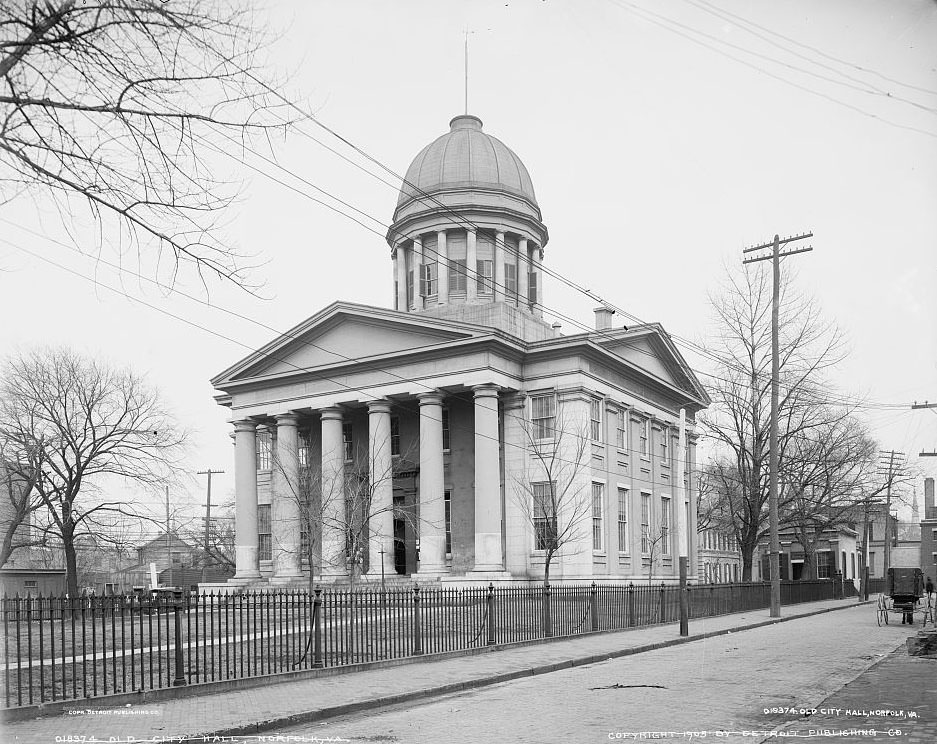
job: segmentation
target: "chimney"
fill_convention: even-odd
[[[594,309],[595,317],[595,330],[600,331],[604,331],[610,329],[612,326],[612,317],[616,311],[604,305]]]
[[[929,477],[924,480],[925,519],[937,519],[937,508],[935,508],[935,501],[934,478]]]

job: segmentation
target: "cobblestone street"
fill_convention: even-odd
[[[847,699],[856,706],[915,710],[921,718],[911,726],[902,726],[902,733],[915,732],[904,741],[936,741],[935,737],[919,733],[934,730],[933,678],[926,684],[928,672],[937,678],[934,662],[905,658],[903,644],[911,630],[898,624],[877,629],[871,607],[864,606],[723,636],[436,699],[421,705],[378,711],[280,731],[286,733],[339,737],[352,741],[397,742],[405,744],[428,742],[593,742],[633,739],[643,731],[659,741],[690,741],[694,731],[720,741],[761,742],[769,732],[795,732],[804,737],[814,728],[865,728],[863,719],[813,719],[805,723],[800,716],[770,709],[820,708],[828,705],[845,708]],[[890,739],[883,734],[855,738],[869,742]],[[863,671],[890,656],[887,661],[864,675]],[[855,685],[839,690],[858,677]]]

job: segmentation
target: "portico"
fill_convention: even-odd
[[[450,536],[453,528],[447,503],[454,469],[462,473],[464,457],[444,448],[444,438],[452,438],[450,427],[459,426],[456,438],[464,441],[468,432],[474,445],[472,480],[481,496],[474,498],[473,554],[456,556],[456,565],[474,562],[474,570],[503,573],[502,529],[503,518],[498,437],[499,385],[491,383],[447,392],[427,385],[427,391],[366,401],[342,400],[319,409],[307,406],[235,420],[236,544],[236,583],[251,583],[263,577],[273,584],[296,583],[311,568],[324,580],[345,581],[356,567],[369,582],[397,575],[394,520],[400,511],[393,498],[401,483],[417,473],[416,509],[408,516],[418,536],[417,577],[434,579],[450,575],[453,561]],[[272,515],[269,553],[258,548],[257,510],[266,500]],[[401,452],[398,429],[401,416],[416,424],[418,436]],[[258,467],[258,426],[269,436],[269,468]],[[267,498],[258,500],[258,476],[269,470]],[[472,400],[474,419],[465,421],[463,401]],[[350,490],[357,487],[362,475],[366,477],[365,491],[355,499]],[[366,415],[366,432],[348,431]],[[315,448],[322,452],[316,467],[310,465]],[[350,549],[363,549],[363,555],[351,557]],[[346,513],[350,502],[359,514]],[[362,539],[356,546],[353,534],[357,532]]]

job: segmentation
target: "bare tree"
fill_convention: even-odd
[[[265,44],[251,5],[235,0],[8,0],[0,5],[0,194],[5,201],[27,193],[51,195],[68,230],[79,207],[85,207],[97,223],[100,242],[113,237],[123,256],[127,247],[154,258],[169,257],[173,278],[182,263],[193,265],[200,275],[207,273],[245,284],[243,259],[219,233],[221,212],[236,195],[213,166],[214,155],[256,134],[264,135],[284,121],[273,115],[286,102],[263,79],[260,56]]]
[[[591,434],[586,422],[579,425],[568,416],[563,406],[554,400],[554,416],[531,420],[519,415],[517,420],[523,433],[527,453],[526,466],[514,479],[514,498],[519,510],[532,529],[535,549],[543,551],[544,559],[542,622],[545,633],[549,635],[552,627],[548,594],[552,562],[558,553],[578,553],[592,515],[591,497],[587,490],[591,484],[588,474],[591,461]]]
[[[857,519],[857,507],[863,502],[864,494],[878,491],[877,463],[877,444],[862,425],[852,417],[836,419],[831,414],[829,422],[817,427],[791,443],[786,454],[784,473],[787,495],[782,522],[792,529],[804,552],[804,578],[818,578],[817,549],[825,531],[855,523]]]
[[[771,374],[771,308],[772,296],[770,274],[761,268],[731,270],[724,292],[711,299],[719,331],[709,347],[719,361],[718,373],[709,389],[715,405],[701,418],[716,448],[711,472],[742,552],[743,581],[751,580],[753,555],[767,528],[768,475]],[[843,411],[830,404],[831,393],[824,387],[823,373],[846,356],[841,335],[835,326],[823,319],[816,301],[794,291],[789,278],[782,283],[779,331],[780,340],[779,461],[783,473],[786,454],[799,438],[844,416]],[[785,497],[783,480],[779,503],[783,506]]]
[[[35,512],[42,507],[42,501],[36,489],[36,482],[39,476],[39,470],[36,466],[41,451],[18,447],[16,441],[7,438],[5,429],[0,428],[0,527],[2,531],[0,547],[0,567],[4,566],[16,550],[28,549],[42,543],[41,533],[33,529],[31,523]]]
[[[84,359],[67,348],[39,350],[9,359],[0,385],[0,420],[6,436],[25,450],[42,450],[35,488],[46,508],[47,529],[61,541],[67,573],[67,587],[70,594],[77,593],[76,539],[83,533],[95,532],[118,514],[137,516],[142,512],[126,494],[106,496],[102,489],[106,480],[115,478],[133,486],[152,487],[167,484],[184,449],[185,436],[161,404],[160,398],[133,372],[109,368],[98,361]],[[30,472],[19,472],[20,477],[30,476]]]

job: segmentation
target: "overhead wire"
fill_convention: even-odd
[[[924,129],[894,121],[784,77],[769,70],[723,50],[717,48],[680,30],[680,27],[686,28],[692,33],[711,38],[721,44],[730,45],[722,40],[686,26],[669,18],[640,7],[623,0],[607,0],[611,3],[654,25],[682,37],[711,51],[746,66],[783,83],[865,116],[896,128],[914,132],[937,139],[937,132]]]

